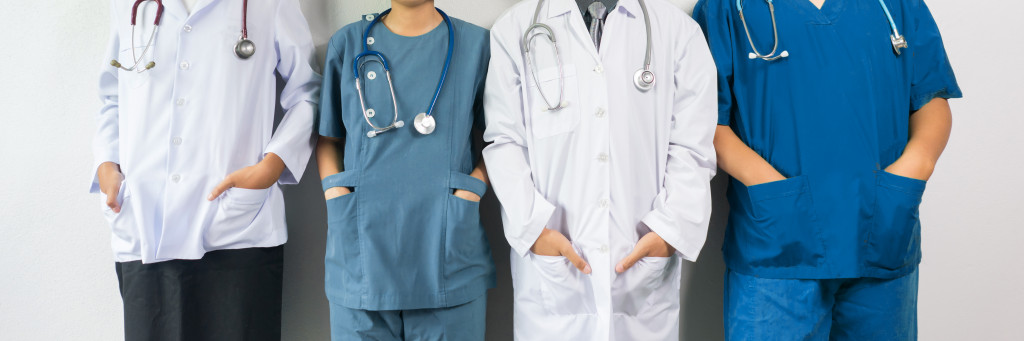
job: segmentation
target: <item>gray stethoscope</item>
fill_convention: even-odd
[[[161,20],[164,8],[161,0],[136,0],[133,5],[130,24],[132,29],[132,56],[134,64],[130,67],[124,67],[117,59],[110,61],[111,66],[122,69],[126,71],[135,71],[141,73],[155,67],[155,62],[151,60],[140,68],[140,66],[153,45]],[[156,15],[153,23],[154,28],[140,56],[135,54],[135,32],[138,10],[141,4],[148,1],[152,1],[156,3],[158,7]],[[241,35],[233,50],[237,57],[244,60],[253,56],[255,52],[255,44],[247,37],[247,0],[243,0],[242,27]]]
[[[404,121],[399,120],[399,111],[389,67],[387,60],[381,52],[369,50],[370,39],[369,34],[376,23],[392,10],[388,9],[373,19],[365,31],[363,37],[363,51],[354,58],[353,69],[356,89],[359,99],[364,119],[372,129],[367,132],[367,136],[372,138],[396,128],[404,127]],[[375,116],[375,109],[366,109],[360,78],[363,65],[372,62],[381,63],[389,86],[394,110],[394,115],[391,124],[385,127],[378,127],[372,123],[371,118]],[[454,49],[454,30],[450,18],[442,10],[434,8],[443,17],[448,29],[448,49],[442,73],[428,110],[417,115],[414,121],[414,127],[420,133],[426,135],[432,133],[436,127],[436,122],[432,114],[447,75]],[[367,78],[372,79],[376,78],[376,74],[372,71],[367,74]],[[362,58],[370,56],[378,57],[359,63]]]
[[[541,96],[547,106],[547,111],[557,111],[570,105],[564,98],[564,69],[553,30],[548,25],[538,22],[539,17],[544,1],[540,0],[537,5],[534,18],[522,37],[521,47],[535,84],[540,84],[530,51],[531,42],[538,36],[545,36],[553,44],[559,75],[559,99],[553,106],[543,91],[537,86]],[[634,84],[640,91],[647,91],[654,87],[656,80],[655,74],[651,71],[652,43],[651,24],[646,5],[644,0],[638,0],[643,13],[646,29],[646,52],[644,66],[634,74]],[[544,32],[533,33],[538,29]]]
[[[737,8],[749,42],[753,52],[749,53],[748,58],[753,60],[759,58],[768,61],[772,61],[783,58],[789,57],[789,52],[785,50],[776,55],[778,49],[779,39],[774,7],[773,0],[764,0],[768,5],[772,21],[774,40],[773,50],[768,54],[761,54],[755,46],[745,19],[743,11],[743,0],[736,0]],[[901,54],[900,49],[907,48],[908,45],[903,35],[899,33],[895,22],[884,0],[878,0],[885,13],[891,27],[892,33],[890,36],[893,48],[897,56]]]

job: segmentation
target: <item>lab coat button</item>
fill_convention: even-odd
[[[192,26],[188,25],[186,25],[183,27],[183,31],[187,33],[192,31]]]
[[[185,98],[179,98],[176,102],[177,105],[179,106],[183,106],[186,102]]]
[[[181,145],[183,141],[184,140],[180,137],[176,137],[172,139],[172,143],[175,145]]]
[[[606,199],[603,199],[599,200],[599,206],[602,208],[608,208],[609,206],[609,201]]]
[[[179,174],[175,174],[170,177],[171,181],[177,183],[181,180],[181,176]]]
[[[609,251],[609,249],[608,245],[601,245],[598,250],[602,253],[605,253]]]
[[[599,162],[607,162],[609,157],[606,153],[600,153],[597,158]]]
[[[183,70],[188,70],[190,66],[190,65],[187,61],[185,62],[181,62],[180,67]]]
[[[599,108],[595,114],[595,116],[599,118],[603,118],[605,116],[606,112],[603,108]]]
[[[603,71],[603,66],[601,65],[597,65],[594,69],[595,72],[599,74],[601,74]]]

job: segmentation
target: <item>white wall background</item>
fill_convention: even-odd
[[[109,233],[98,207],[98,197],[84,193],[92,164],[90,145],[97,108],[96,82],[108,31],[107,0],[1,0],[0,9],[0,182],[0,340],[118,340],[122,338],[121,306],[109,245]],[[1024,169],[1022,97],[1024,70],[1019,58],[1023,52],[1019,14],[1024,12],[1024,2],[1006,0],[974,1],[930,0],[930,6],[941,27],[949,54],[967,99],[952,101],[955,122],[952,139],[926,194],[922,210],[925,258],[921,268],[920,328],[921,340],[1021,340],[1020,324],[1024,319],[1024,292],[1021,288],[1024,224],[1016,217],[1024,208],[1019,170]],[[325,226],[325,210],[314,167],[300,186],[286,189],[291,240],[286,250],[283,332],[286,340],[327,340],[329,332],[327,303],[322,290]],[[700,262],[686,266],[682,326],[684,340],[718,340],[722,339],[721,304],[723,264],[720,251],[726,209],[721,176],[715,182],[718,192],[711,235]],[[488,340],[511,340],[511,295],[506,244],[501,235],[496,201],[489,195],[482,207],[499,268],[499,286],[489,294]],[[336,29],[359,18],[360,14],[380,11],[388,6],[388,0],[301,0],[322,56],[327,39]],[[486,27],[515,0],[438,0],[438,5],[452,15]],[[696,0],[672,0],[689,11]]]

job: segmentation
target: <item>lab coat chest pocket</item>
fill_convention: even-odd
[[[225,191],[219,199],[216,212],[210,225],[204,234],[205,245],[214,247],[223,246],[240,241],[237,239],[248,228],[259,213],[267,199],[272,188],[260,189],[246,189],[234,187]]]
[[[530,118],[531,130],[535,139],[540,139],[574,131],[580,121],[580,102],[577,78],[574,65],[566,64],[561,72],[557,66],[547,67],[536,71],[536,80],[529,74],[528,87],[529,96],[528,114]],[[560,99],[564,107],[556,110],[549,110],[549,105],[558,106]]]
[[[540,290],[545,311],[553,315],[571,315],[592,314],[596,313],[596,307],[593,301],[593,288],[588,276],[582,273],[571,264],[567,258],[560,256],[545,256],[537,255],[530,252],[529,256],[539,278]]]
[[[920,231],[919,208],[926,185],[925,181],[904,177],[883,171],[877,171],[876,176],[876,183],[875,204],[872,230],[868,234],[868,248],[866,252],[867,265],[892,270],[915,264],[920,258]]]
[[[753,266],[766,267],[793,267],[798,266],[809,267],[818,266],[824,256],[824,242],[816,220],[812,194],[806,176],[797,176],[788,179],[747,187],[752,205],[753,226],[735,231],[738,243],[742,249],[747,262]]]
[[[134,71],[129,71],[121,69],[118,70],[118,81],[130,88],[137,88],[141,87],[149,82],[152,69],[140,72],[146,69],[147,64],[153,61],[153,50],[147,51],[145,46],[136,46],[138,47],[122,49],[118,54],[117,60],[123,67],[130,68],[136,64],[135,58],[141,58]]]

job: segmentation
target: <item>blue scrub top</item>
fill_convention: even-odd
[[[437,128],[431,135],[422,135],[413,128],[414,116],[428,109],[445,61],[449,36],[447,26],[443,23],[429,33],[414,37],[396,35],[380,22],[372,28],[370,49],[384,54],[389,64],[401,120],[406,126],[370,138],[355,87],[352,64],[356,55],[363,51],[363,33],[374,16],[366,15],[363,20],[344,26],[330,40],[325,65],[319,123],[321,135],[344,140],[344,172],[323,179],[323,187],[354,187],[354,193],[327,201],[329,223],[326,257],[326,293],[331,302],[355,309],[372,310],[405,310],[456,306],[480,297],[495,285],[495,271],[488,242],[480,222],[479,203],[452,196],[454,189],[465,189],[483,196],[487,185],[469,175],[476,162],[472,149],[472,129],[483,127],[482,102],[483,87],[489,58],[489,38],[487,30],[453,18],[455,48],[446,80],[433,112]],[[362,71],[367,108],[376,111],[371,119],[379,128],[391,124],[394,112],[386,75],[379,63],[367,63]]]
[[[723,252],[729,268],[743,274],[765,277],[814,279],[868,277],[891,278],[912,272],[920,261],[920,224],[918,209],[926,182],[888,173],[883,170],[901,156],[908,141],[910,115],[935,97],[962,97],[934,20],[922,0],[886,0],[898,27],[910,45],[897,57],[890,42],[891,28],[878,1],[827,0],[821,10],[806,0],[775,0],[780,52],[786,50],[791,56],[771,62],[747,58],[751,50],[734,0],[700,0],[693,15],[705,32],[719,71],[719,125],[729,125],[743,141],[789,179],[747,187],[733,179],[728,192],[731,209]],[[765,0],[745,0],[744,11],[754,43],[761,52],[771,51],[773,42],[771,17]]]

